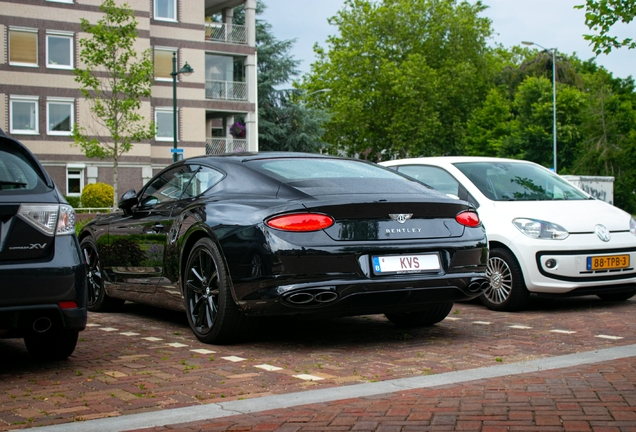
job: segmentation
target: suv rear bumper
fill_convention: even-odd
[[[31,331],[37,320],[43,317],[42,326],[48,319],[55,328],[82,330],[86,327],[87,317],[87,303],[86,269],[80,254],[79,244],[74,236],[55,236],[54,255],[45,261],[22,263],[3,263],[0,267],[0,337],[19,337],[26,331]],[[66,308],[60,307],[60,302],[75,302],[77,307]]]

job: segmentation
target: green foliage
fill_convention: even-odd
[[[621,40],[616,36],[610,35],[610,31],[615,24],[621,22],[627,24],[634,20],[636,16],[636,0],[586,0],[585,5],[578,5],[574,7],[580,9],[585,8],[586,12],[585,17],[585,23],[595,34],[588,34],[584,35],[585,39],[591,42],[593,49],[597,55],[603,53],[608,54],[615,48],[627,47],[629,49],[636,48],[636,42],[630,38],[626,38]]]
[[[114,164],[113,184],[115,190],[114,199],[117,199],[118,169],[118,162],[121,155],[131,150],[133,143],[154,137],[154,124],[145,120],[139,112],[143,98],[150,97],[153,80],[153,72],[152,51],[148,49],[141,53],[139,60],[134,47],[138,34],[137,27],[138,23],[134,16],[134,11],[126,4],[120,6],[116,5],[114,0],[104,0],[99,9],[105,14],[94,26],[84,18],[80,19],[81,30],[91,37],[79,39],[81,63],[86,67],[75,69],[75,80],[79,84],[81,93],[91,104],[91,111],[96,122],[96,128],[88,130],[75,124],[72,137],[88,158],[112,159]],[[108,130],[108,136],[101,136],[99,130]]]
[[[81,205],[80,197],[76,196],[65,196],[66,201],[74,208],[79,208]]]
[[[98,208],[111,207],[113,202],[114,188],[110,185],[103,183],[95,183],[93,184],[89,184],[84,187],[81,196],[81,200],[83,207],[90,208]]]
[[[486,42],[492,33],[489,20],[478,15],[486,8],[479,1],[474,4],[452,0],[345,0],[343,9],[329,22],[337,28],[336,35],[327,39],[328,48],[314,47],[318,59],[301,85],[309,92],[327,88],[331,89],[322,106],[328,107],[332,115],[326,125],[326,137],[339,151],[371,157],[410,156],[461,153],[466,123],[473,110],[481,104],[492,82],[495,63]]]

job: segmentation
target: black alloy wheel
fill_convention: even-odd
[[[104,283],[102,267],[97,248],[92,238],[87,237],[82,240],[80,245],[86,266],[87,274],[87,282],[88,290],[87,307],[89,311],[98,312],[113,310],[123,305],[124,301],[120,299],[115,299],[107,295],[104,288]]]
[[[229,284],[228,274],[221,255],[216,245],[208,238],[202,238],[195,244],[188,258],[185,274],[184,299],[187,317],[191,328],[197,338],[203,343],[224,343],[232,341],[236,336],[241,315],[232,297]]]
[[[526,307],[530,294],[526,287],[521,269],[513,253],[507,249],[501,248],[495,248],[490,251],[486,274],[489,281],[489,285],[480,297],[483,304],[492,310],[499,311],[519,311]]]
[[[421,327],[430,326],[440,322],[445,319],[453,308],[454,302],[453,301],[436,304],[429,308],[415,312],[405,313],[386,313],[385,315],[388,320],[399,327]]]

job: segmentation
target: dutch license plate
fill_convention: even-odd
[[[603,256],[595,256],[587,257],[587,270],[596,270],[617,269],[626,268],[630,266],[630,255],[626,254],[625,255]]]
[[[441,267],[438,254],[424,254],[420,255],[409,255],[387,256],[373,256],[373,268],[375,274],[398,273],[410,273],[435,270],[439,270]]]

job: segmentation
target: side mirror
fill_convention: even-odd
[[[131,189],[124,193],[121,197],[118,203],[118,208],[122,209],[125,215],[129,215],[133,206],[138,204],[137,194],[135,190]]]

